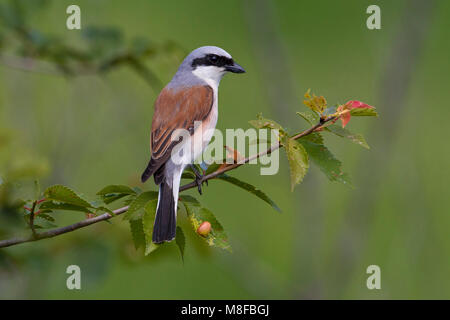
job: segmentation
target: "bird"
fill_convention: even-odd
[[[172,79],[161,91],[154,104],[154,111],[151,128],[151,157],[146,168],[141,177],[141,182],[146,182],[153,174],[155,183],[159,187],[158,200],[152,235],[152,242],[158,244],[172,241],[176,235],[176,225],[178,197],[181,177],[184,170],[187,166],[191,166],[196,176],[196,181],[200,194],[202,176],[193,165],[194,160],[200,156],[211,140],[218,118],[218,87],[223,76],[228,73],[245,73],[244,68],[234,61],[231,55],[223,49],[216,46],[203,46],[194,50],[185,57]],[[192,152],[179,152],[183,161],[175,161],[172,155],[176,151],[194,145]],[[178,136],[174,133],[183,128],[188,134],[184,136]]]

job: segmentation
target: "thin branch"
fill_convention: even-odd
[[[14,238],[0,241],[0,248],[7,247],[27,242],[30,242],[50,238],[76,230],[99,222],[108,220],[115,216],[125,213],[128,210],[129,206],[123,207],[113,211],[114,215],[107,213],[81,221],[77,223],[63,227],[58,228],[35,234],[29,237],[19,238]],[[237,163],[228,165],[214,172],[202,177],[200,181],[202,183],[215,178],[226,172],[233,170],[253,160],[269,154],[283,146],[280,144],[276,144],[265,150],[252,156],[246,158]],[[319,123],[308,129],[289,138],[296,140],[317,131],[320,131],[325,123],[336,120],[338,116],[330,116]],[[180,187],[180,192],[193,188],[198,186],[196,182],[191,182]]]
[[[104,213],[104,214],[97,216],[93,218],[87,219],[74,224],[59,228],[56,228],[45,232],[37,233],[36,236],[33,236],[21,238],[13,238],[5,240],[0,241],[0,248],[7,247],[15,245],[22,243],[35,241],[50,238],[82,228],[98,222],[107,220],[113,217],[110,213]],[[126,206],[113,211],[114,216],[120,215],[128,210],[128,206]]]

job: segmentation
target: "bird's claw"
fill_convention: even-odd
[[[203,177],[205,177],[199,173],[197,169],[194,165],[191,165],[192,170],[194,173],[196,177],[195,179],[195,183],[197,184],[198,191],[201,196],[202,194],[202,186],[203,182],[205,182],[207,186],[208,184],[207,180],[205,181],[203,181]]]
[[[199,194],[202,195],[202,185],[201,178],[196,177],[195,182],[196,182]]]

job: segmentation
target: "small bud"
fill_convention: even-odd
[[[200,236],[205,237],[207,237],[211,230],[211,224],[207,221],[203,221],[205,222],[201,223],[197,230],[197,232]]]

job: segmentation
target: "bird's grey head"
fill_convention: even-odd
[[[184,60],[180,66],[172,82],[183,82],[187,84],[186,82],[194,84],[197,81],[205,82],[213,87],[217,87],[221,79],[226,72],[239,73],[245,73],[245,71],[240,65],[236,63],[228,52],[216,46],[203,46],[192,51]]]

